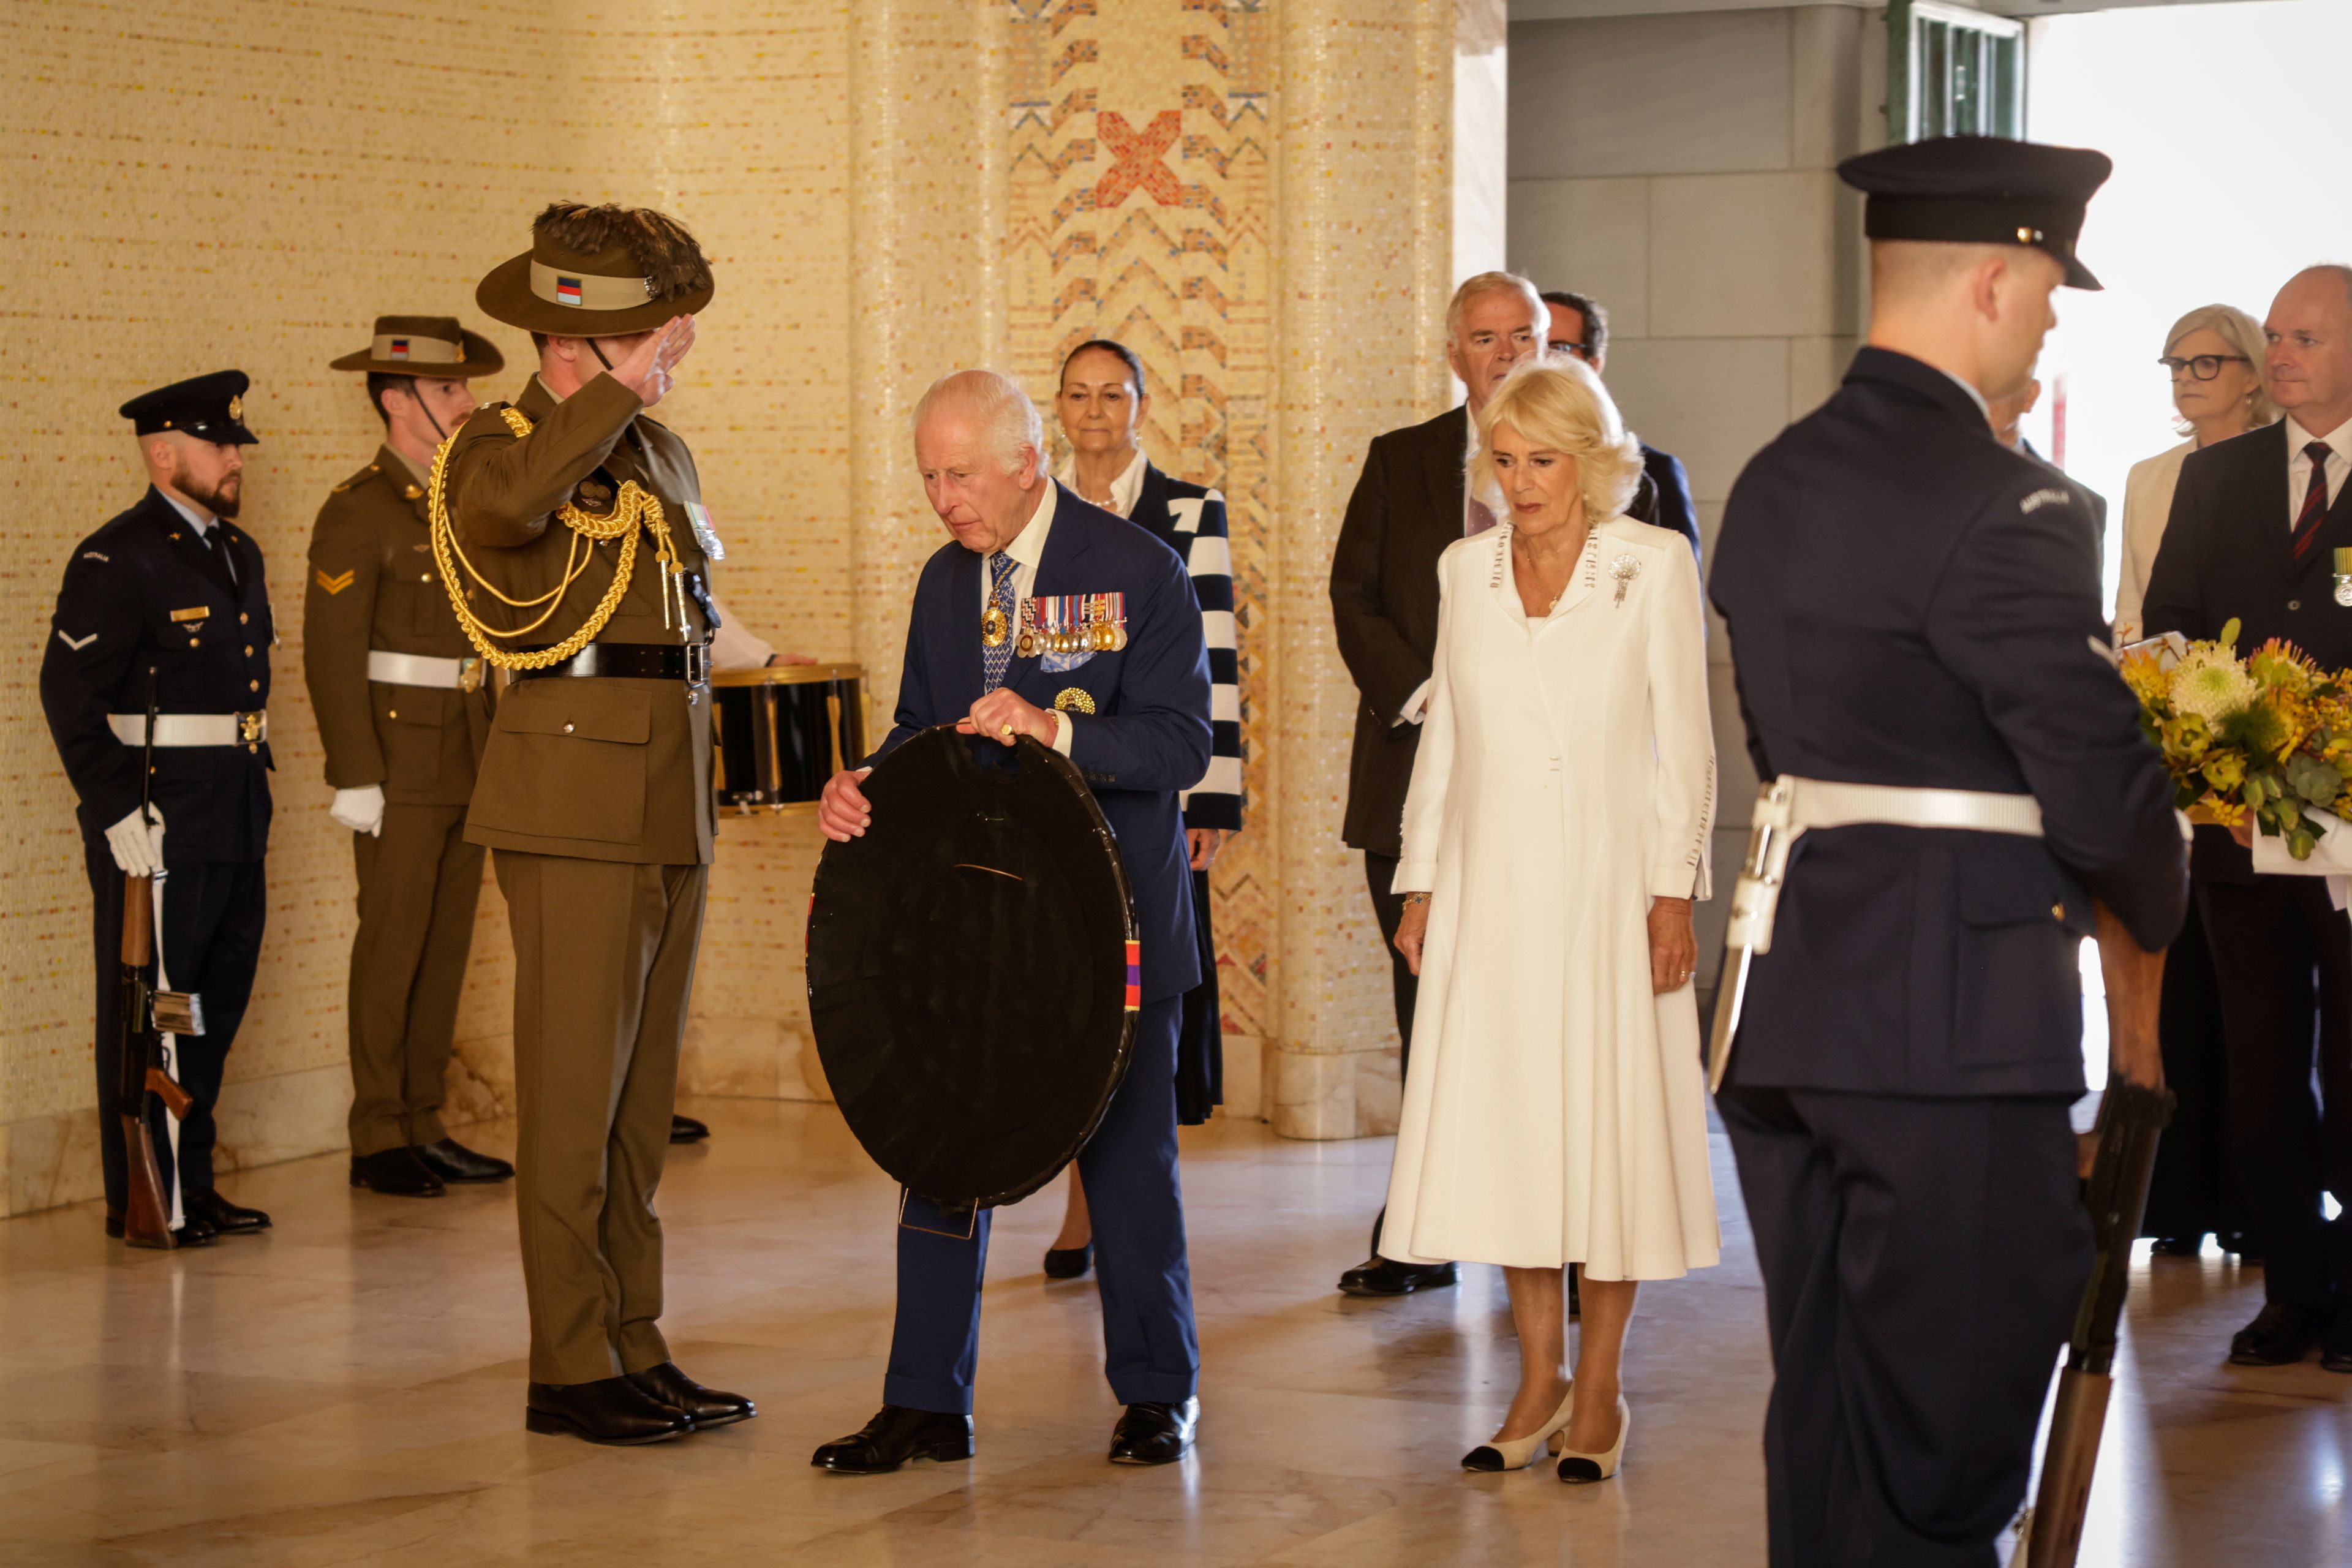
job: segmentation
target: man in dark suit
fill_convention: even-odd
[[[1126,868],[1141,947],[1140,999],[1129,1068],[1077,1162],[1094,1218],[1108,1380],[1124,1410],[1109,1447],[1113,1462],[1160,1465],[1190,1449],[1198,1423],[1198,1354],[1177,1166],[1175,1049],[1182,997],[1201,978],[1179,793],[1202,780],[1211,757],[1210,683],[1201,615],[1181,560],[1159,540],[1051,480],[1043,470],[1043,425],[1021,386],[995,372],[964,371],[935,383],[917,408],[916,453],[929,500],[953,538],[928,561],[916,589],[894,727],[869,764],[923,730],[947,721],[1009,746],[1026,734],[1066,755],[1092,786]],[[990,1235],[989,1210],[951,1215],[909,1193],[899,1213],[898,1311],[882,1409],[859,1433],[818,1448],[812,1463],[848,1474],[894,1470],[910,1458],[970,1458],[981,1289]],[[1052,611],[1105,603],[1122,595],[1118,647],[1077,654],[1032,649],[1018,634],[1024,599]],[[822,792],[820,826],[837,842],[862,835],[872,821],[859,768],[836,773]]]
[[[2077,952],[2103,904],[2144,951],[2167,946],[2184,913],[2188,887],[2167,773],[2139,731],[2137,701],[2092,644],[2105,636],[2091,520],[2048,468],[1994,440],[1986,405],[2030,376],[2060,283],[2097,286],[2072,253],[2086,203],[2110,166],[2100,153],[1956,136],[1850,158],[1840,174],[1864,192],[1874,272],[1871,333],[1839,393],[1759,452],[1735,484],[1716,548],[1711,596],[1727,618],[1751,757],[1777,799],[1829,801],[1792,845],[1766,951],[1753,955],[1721,1096],[1763,1274],[1776,1378],[1764,1431],[1773,1568],[1994,1568],[1996,1539],[2021,1503],[2039,1412],[2091,1260],[2067,1106],[2084,1091]],[[1733,900],[1736,931],[1769,889],[1745,874]],[[2138,1082],[2159,1077],[2152,1054],[2117,1064]]]
[[[194,1103],[178,1128],[176,1160],[157,1112],[156,1152],[168,1198],[176,1176],[181,1245],[268,1228],[269,1216],[222,1197],[214,1183],[215,1114],[227,1056],[251,994],[267,913],[264,858],[271,816],[266,716],[275,630],[260,548],[235,521],[241,503],[242,447],[257,440],[241,419],[247,376],[230,369],[159,388],[126,403],[150,483],[142,500],[76,546],[60,587],[39,678],[43,708],[78,804],[95,920],[97,1082],[109,1236],[122,1237],[128,1195],[127,1164],[120,1136],[121,962],[125,876],[169,872],[156,886],[162,921],[162,966],[172,988],[201,994],[205,1030],[174,1041],[176,1076]],[[141,776],[150,704],[158,710],[152,775]],[[142,795],[151,796],[155,836],[141,822]]]
[[[1402,911],[1402,897],[1391,890],[1402,847],[1402,815],[1417,748],[1438,623],[1438,559],[1449,543],[1494,525],[1494,514],[1466,492],[1465,468],[1475,414],[1517,363],[1543,353],[1544,307],[1531,282],[1512,274],[1490,271],[1463,282],[1449,306],[1445,326],[1448,364],[1467,390],[1467,402],[1427,421],[1383,434],[1373,440],[1343,520],[1329,579],[1339,648],[1360,691],[1343,830],[1344,843],[1363,853],[1368,887],[1390,958],[1396,1023],[1409,1063],[1417,982],[1393,942]],[[1339,1289],[1350,1295],[1391,1296],[1456,1282],[1455,1265],[1409,1266],[1381,1258],[1377,1221],[1369,1259],[1342,1275]]]
[[[1701,538],[1686,473],[1679,458],[1643,442],[1643,482],[1627,513],[1651,524],[1681,533],[1688,540],[1696,554],[1702,554]],[[1591,296],[1567,290],[1547,290],[1540,296],[1547,308],[1547,350],[1552,354],[1571,354],[1585,361],[1598,374],[1604,372],[1609,328],[1606,309]]]
[[[2322,1190],[2352,1208],[2352,930],[2318,877],[2257,874],[2244,837],[2211,826],[2198,827],[2191,862],[2200,915],[2210,936],[2221,999],[2233,1143],[2245,1197],[2265,1251],[2265,1307],[2232,1341],[2231,1362],[2253,1366],[2299,1362],[2318,1342],[2327,1370],[2352,1373],[2352,1215],[2324,1218]],[[2274,424],[2192,452],[2186,458],[2145,604],[2146,629],[2210,639],[2236,618],[2240,650],[2284,637],[2331,669],[2352,665],[2352,594],[2336,552],[2352,544],[2352,269],[2328,265],[2301,272],[2280,291],[2267,320],[2266,385],[2286,416]]]

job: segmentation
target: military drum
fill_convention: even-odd
[[[861,665],[820,664],[721,671],[713,676],[714,788],[719,805],[749,814],[755,808],[814,810],[825,779],[863,757],[866,751]]]

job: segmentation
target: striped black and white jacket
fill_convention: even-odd
[[[1244,806],[1237,639],[1226,505],[1218,490],[1167,476],[1140,454],[1114,485],[1109,508],[1151,532],[1184,560],[1202,614],[1211,685],[1212,759],[1202,781],[1181,795],[1187,828],[1242,828]],[[1073,466],[1066,466],[1061,479],[1075,489]]]

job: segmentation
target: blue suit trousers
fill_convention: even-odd
[[[1103,1313],[1107,1378],[1118,1403],[1182,1403],[1197,1390],[1199,1363],[1178,1168],[1174,1053],[1182,1002],[1181,994],[1144,1005],[1138,1016],[1130,1068],[1092,1138],[1077,1157],[1094,1226],[1096,1264]],[[990,1231],[991,1211],[950,1218],[926,1199],[908,1194],[898,1233],[898,1305],[884,1397],[887,1405],[957,1415],[972,1412],[982,1293]]]

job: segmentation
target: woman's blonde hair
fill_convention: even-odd
[[[2268,394],[2263,373],[2268,342],[2263,327],[2248,313],[2226,304],[2211,304],[2193,310],[2178,320],[2165,336],[2163,353],[2168,357],[2183,338],[2200,330],[2211,330],[2222,338],[2235,353],[2245,357],[2253,385],[2247,401],[2250,430],[2276,422],[2281,413]],[[2185,421],[2175,420],[2179,434],[2189,434],[2189,427]]]
[[[1588,518],[1595,523],[1622,513],[1638,490],[1643,467],[1639,441],[1624,427],[1622,416],[1596,374],[1579,358],[1548,356],[1522,362],[1510,372],[1477,416],[1477,447],[1468,472],[1473,493],[1491,506],[1504,499],[1493,456],[1494,430],[1508,422],[1531,447],[1559,452],[1577,460],[1579,483]]]

